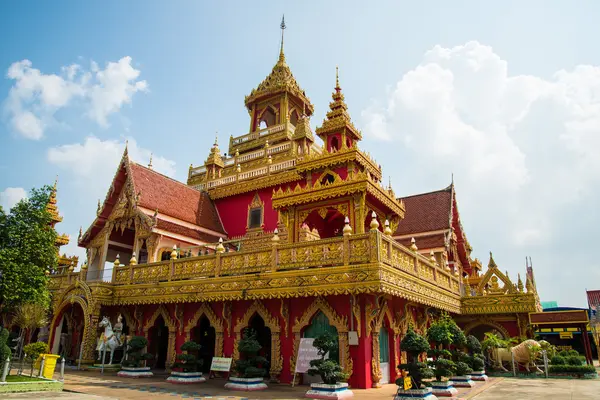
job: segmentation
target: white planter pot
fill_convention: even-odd
[[[131,367],[122,367],[122,368],[117,374],[117,376],[122,377],[140,378],[141,377],[152,377],[153,373],[151,372],[150,367],[141,367],[137,368]]]
[[[264,383],[263,378],[246,378],[230,377],[228,382],[224,385],[226,389],[241,391],[257,391],[264,390],[269,387]]]
[[[474,371],[470,374],[473,381],[488,381],[489,377],[486,375],[485,370],[481,370],[483,371]]]
[[[451,379],[452,382],[454,387],[469,388],[471,388],[475,386],[475,382],[471,379],[471,375],[466,375],[464,376],[453,376]]]
[[[395,395],[394,400],[410,400],[419,399],[434,400],[438,400],[438,397],[432,392],[432,388],[426,388],[422,389],[412,389],[408,390],[398,389],[396,396]]]
[[[319,383],[313,383],[310,390],[305,393],[305,398],[318,399],[343,399],[353,397],[353,392],[348,389],[348,384],[346,383],[329,384]]]
[[[172,371],[170,376],[165,381],[175,384],[182,384],[201,383],[207,380],[202,376],[202,372],[184,372]]]
[[[459,392],[453,385],[452,381],[444,381],[440,382],[436,381],[432,381],[432,393],[437,396],[442,397],[453,397]]]

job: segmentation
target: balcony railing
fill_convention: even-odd
[[[274,242],[271,247],[250,250],[216,253],[153,263],[116,266],[110,271],[99,271],[71,272],[67,269],[55,272],[51,275],[50,290],[74,283],[77,279],[98,282],[106,282],[116,285],[129,285],[189,280],[202,280],[220,277],[245,276],[253,276],[288,271],[330,267],[379,265],[381,269],[380,278],[383,282],[385,273],[410,281],[420,281],[434,286],[448,293],[459,296],[461,287],[458,275],[442,267],[423,256],[401,245],[390,237],[382,234],[377,230],[367,233],[338,237],[307,242],[285,243]]]

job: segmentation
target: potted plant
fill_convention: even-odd
[[[442,315],[442,317],[433,323],[429,328],[427,332],[427,338],[434,346],[426,353],[433,359],[428,364],[434,368],[434,373],[436,380],[431,383],[432,387],[432,392],[437,396],[451,397],[455,396],[458,392],[449,379],[455,372],[456,368],[455,362],[451,360],[452,354],[449,350],[449,346],[453,343],[453,331],[447,315]]]
[[[313,346],[318,350],[317,354],[322,358],[310,361],[311,368],[307,371],[310,376],[320,376],[323,382],[311,384],[311,388],[306,392],[305,397],[316,399],[339,399],[353,397],[353,392],[348,389],[348,384],[344,382],[348,377],[336,360],[326,359],[327,355],[333,350],[338,349],[338,337],[328,332],[326,332],[314,339]]]
[[[452,346],[452,358],[455,364],[455,375],[451,377],[452,382],[454,387],[473,387],[475,383],[471,379],[470,373],[472,370],[469,364],[465,362],[465,358],[467,355],[464,351],[467,345],[467,339],[462,330],[453,319],[447,316],[446,320],[452,337],[451,348]]]
[[[401,371],[401,377],[396,380],[396,383],[399,387],[394,400],[411,400],[417,398],[425,398],[429,400],[434,400],[438,398],[432,392],[432,388],[423,386],[423,379],[428,379],[433,377],[433,373],[425,363],[418,361],[421,355],[429,350],[430,346],[427,340],[422,336],[416,333],[410,325],[401,342],[400,348],[407,353],[407,363],[397,366]]]
[[[485,372],[485,366],[484,357],[482,351],[482,346],[479,340],[473,335],[466,336],[466,347],[468,351],[468,357],[464,361],[469,365],[473,372],[471,372],[471,379],[474,381],[486,381],[489,379]]]
[[[121,369],[117,375],[121,377],[132,377],[136,378],[143,377],[150,377],[154,375],[145,364],[146,361],[153,359],[153,355],[148,353],[143,353],[143,350],[147,347],[148,341],[145,337],[135,336],[127,341],[126,360],[123,361]]]
[[[266,359],[258,354],[259,351],[262,347],[256,338],[256,332],[251,329],[245,329],[243,337],[239,342],[238,349],[241,358],[235,361],[234,371],[236,372],[237,376],[229,378],[229,382],[225,383],[225,388],[234,390],[247,391],[267,390],[267,386],[263,381],[268,363]]]
[[[196,353],[201,349],[201,345],[193,341],[187,341],[179,348],[183,353],[178,354],[172,368],[170,376],[166,379],[169,383],[180,384],[201,383],[206,381],[205,380],[200,369],[203,363],[203,360],[197,358],[195,353]]]

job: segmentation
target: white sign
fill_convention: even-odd
[[[213,357],[210,369],[212,371],[229,372],[231,367],[232,359],[232,358]]]
[[[321,358],[318,354],[318,349],[313,346],[314,338],[302,338],[300,342],[296,364],[295,369],[295,373],[306,373],[310,367],[310,361],[315,360]]]

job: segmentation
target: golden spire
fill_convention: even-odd
[[[153,154],[151,153],[149,162],[148,167],[149,168],[151,169],[152,167],[152,162]]]
[[[51,190],[50,195],[46,209],[51,215],[53,224],[61,222],[63,218],[59,214],[57,203],[57,186],[58,176],[56,176],[54,184]]]
[[[356,140],[360,140],[362,136],[360,132],[353,124],[347,110],[348,108],[345,102],[339,82],[339,69],[336,65],[336,83],[332,97],[333,101],[329,104],[330,110],[327,114],[322,126],[316,129],[316,133],[323,139],[327,134],[335,131],[339,131],[340,128],[346,128],[346,131],[352,135]]]
[[[284,47],[284,31],[286,28],[284,16],[283,14],[281,24],[280,23],[281,32],[281,41],[279,58],[279,62],[285,62]]]

